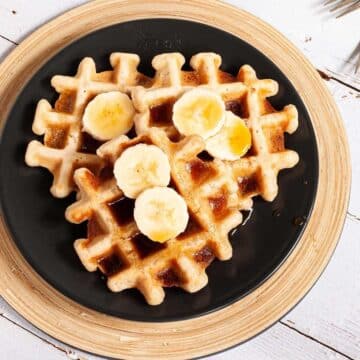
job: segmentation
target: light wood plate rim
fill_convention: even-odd
[[[294,306],[313,285],[324,269],[337,244],[344,222],[349,196],[351,174],[348,145],[342,121],[334,101],[316,71],[304,56],[286,39],[272,27],[248,13],[220,2],[203,0],[181,1],[163,0],[144,2],[140,0],[98,0],[79,7],[51,21],[37,30],[19,45],[0,65],[0,128],[4,125],[7,113],[23,85],[48,58],[69,43],[96,29],[120,22],[144,18],[168,17],[192,20],[220,28],[240,37],[258,49],[273,61],[289,79],[298,91],[311,117],[317,140],[319,155],[319,175],[318,190],[311,218],[296,248],[282,265],[269,279],[253,292],[235,303],[223,309],[201,317],[177,322],[147,323],[124,320],[88,309],[65,297],[45,282],[26,262],[13,242],[2,215],[0,219],[0,292],[7,302],[34,325],[57,339],[87,351],[116,358],[156,358],[163,356],[169,359],[191,358],[217,352],[247,340],[270,326]],[[168,13],[170,5],[172,14]]]

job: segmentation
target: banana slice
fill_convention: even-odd
[[[145,189],[155,186],[167,186],[170,181],[170,165],[167,157],[163,151],[155,145],[138,144],[125,150],[117,160],[114,165],[114,173],[117,183],[117,184],[127,197],[131,198],[135,198]]]
[[[245,155],[251,146],[251,134],[249,128],[246,126],[244,121],[230,111],[226,111],[226,116],[225,125],[218,134],[206,140],[206,150],[214,157],[223,160],[236,160]]]
[[[225,105],[221,97],[217,93],[204,89],[193,89],[180,97],[174,105],[173,110],[173,123],[180,133],[184,135],[198,135],[205,139],[216,134],[223,126],[225,118]]]
[[[126,94],[114,91],[100,94],[90,101],[85,110],[83,117],[83,130],[87,132],[95,138],[95,139],[103,141],[109,140],[120,135],[126,134],[133,127],[133,119],[135,114],[135,110],[131,100]]]
[[[170,239],[175,237],[184,231],[187,225],[189,218],[186,202],[174,189],[163,187],[153,187],[155,188],[148,189],[139,195],[135,202],[134,218],[140,231],[152,240],[158,242],[163,243]]]

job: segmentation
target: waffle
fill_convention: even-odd
[[[241,209],[251,209],[253,196],[260,195],[267,201],[272,201],[276,196],[278,191],[277,180],[278,173],[281,169],[293,167],[298,161],[298,156],[296,152],[285,149],[284,132],[292,133],[298,128],[298,114],[295,106],[287,105],[280,111],[275,110],[266,98],[275,95],[278,91],[278,84],[272,79],[258,79],[254,70],[248,64],[241,67],[236,77],[230,74],[220,70],[221,58],[218,54],[210,53],[198,53],[191,58],[190,63],[193,71],[183,71],[182,67],[186,61],[180,53],[168,53],[155,56],[152,63],[156,72],[152,85],[146,88],[139,86],[132,88],[132,98],[135,106],[139,112],[135,120],[137,134],[146,133],[151,127],[158,127],[163,129],[171,139],[177,140],[181,137],[172,122],[172,107],[177,98],[187,91],[195,87],[203,87],[211,89],[220,94],[225,102],[227,110],[242,118],[251,130],[252,136],[252,147],[246,156],[237,162],[225,162],[232,170],[233,175],[238,182],[242,201]]]
[[[25,159],[28,166],[41,166],[47,168],[53,175],[54,179],[50,190],[54,197],[65,197],[76,188],[73,179],[74,172],[77,168],[86,167],[97,175],[103,166],[103,162],[95,154],[96,150],[101,144],[86,133],[82,131],[82,125],[81,121],[84,109],[90,100],[98,94],[111,91],[117,91],[130,92],[131,88],[137,85],[147,86],[151,80],[137,71],[137,66],[140,58],[134,54],[120,53],[112,53],[109,59],[114,70],[97,73],[94,62],[90,57],[82,60],[74,77],[68,76],[54,76],[51,81],[52,85],[60,95],[53,108],[47,100],[42,100],[38,103],[33,124],[33,132],[38,135],[44,135],[43,144],[35,139],[29,143]]]
[[[137,288],[151,305],[161,304],[165,296],[164,287],[178,286],[189,292],[197,291],[206,285],[208,281],[205,270],[215,258],[226,260],[232,257],[232,248],[228,238],[229,232],[243,221],[241,211],[252,209],[254,197],[259,195],[271,202],[278,193],[277,176],[280,170],[293,167],[298,161],[298,153],[285,148],[284,134],[294,132],[298,127],[297,109],[292,105],[285,106],[281,111],[276,111],[266,99],[278,92],[278,83],[269,79],[258,79],[253,69],[248,65],[242,66],[236,77],[220,69],[221,57],[213,53],[200,53],[192,57],[190,63],[193,70],[188,71],[182,70],[185,60],[180,53],[169,53],[155,56],[152,63],[156,71],[154,78],[149,78],[138,72],[139,57],[135,54],[115,53],[109,58],[114,70],[96,73],[94,61],[88,58],[82,61],[75,77],[55,76],[52,80],[52,84],[60,95],[53,109],[46,100],[41,100],[38,105],[33,126],[34,133],[44,136],[44,144],[34,140],[29,144],[25,161],[32,166],[42,166],[47,168],[55,175],[51,191],[55,197],[63,197],[78,188],[77,201],[66,209],[66,219],[73,223],[87,222],[87,238],[75,240],[74,247],[81,261],[88,271],[99,270],[108,277],[108,286],[114,293],[130,288]],[[171,169],[171,185],[186,201],[190,217],[186,231],[163,244],[152,241],[140,232],[133,217],[134,200],[126,198],[117,185],[112,171],[114,163],[124,150],[139,143],[157,145],[168,157]],[[181,136],[172,122],[172,106],[183,93],[197,87],[203,87],[218,93],[224,101],[227,109],[244,120],[252,135],[252,146],[245,156],[235,161],[224,161],[211,157],[205,150],[204,140],[198,136]],[[135,121],[136,138],[130,139],[124,135],[104,143],[98,142],[82,131],[81,119],[86,105],[97,94],[115,90],[130,93],[136,110]]]
[[[189,292],[196,292],[207,284],[206,268],[215,257],[223,261],[232,257],[232,248],[228,238],[228,232],[241,223],[242,217],[238,209],[238,186],[231,176],[230,169],[220,161],[215,160],[208,163],[198,157],[205,147],[203,140],[196,136],[188,137],[177,143],[170,141],[163,130],[154,128],[147,133],[130,140],[125,135],[110,141],[99,148],[98,153],[110,167],[113,163],[126,148],[141,143],[152,144],[161,148],[168,156],[171,169],[171,184],[186,200],[190,216],[190,220],[186,230],[177,237],[163,244],[153,242],[138,232],[132,216],[128,216],[128,209],[133,210],[133,205],[129,204],[124,207],[118,204],[125,200],[122,193],[116,186],[114,179],[103,181],[86,169],[80,169],[75,172],[75,180],[80,190],[79,200],[67,209],[66,216],[69,221],[77,223],[88,220],[88,238],[75,241],[75,248],[85,267],[90,271],[95,271],[98,267],[108,278],[108,285],[111,290],[117,292],[129,288],[138,288],[143,294],[149,304],[158,304],[162,302],[165,294],[163,287],[178,286]],[[119,222],[125,208],[127,221]]]

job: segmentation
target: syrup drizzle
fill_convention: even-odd
[[[117,222],[119,226],[123,226],[128,224],[133,221],[133,212],[135,201],[135,200],[124,197],[112,201],[107,204],[109,207],[114,218]]]
[[[125,262],[121,259],[119,255],[116,247],[113,247],[108,255],[103,256],[97,260],[100,270],[108,277],[117,273],[126,268],[126,266]]]
[[[166,243],[162,244],[162,243],[155,242],[150,239],[146,236],[140,233],[131,239],[131,240],[137,251],[140,257],[140,258],[144,258],[157,252],[166,248],[167,247]]]
[[[175,99],[170,99],[164,103],[160,105],[151,107],[150,110],[150,126],[152,126],[163,127],[172,125],[172,112],[173,106],[175,102]]]

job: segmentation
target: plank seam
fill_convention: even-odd
[[[344,86],[349,88],[355,91],[360,92],[360,88],[358,88],[350,84],[349,84],[333,75],[331,75],[319,69],[316,69],[319,74],[324,80],[328,81],[332,80],[337,82],[343,85]]]
[[[0,34],[0,38],[1,38],[15,45],[19,45],[20,44]]]
[[[347,359],[351,360],[355,360],[355,359],[346,354],[323,342],[317,339],[310,335],[305,333],[290,325],[282,320],[280,320],[279,323],[288,328],[309,339],[328,349],[333,351],[346,358]]]
[[[66,350],[57,345],[42,337],[18,323],[8,317],[3,313],[0,313],[0,317],[3,318],[11,323],[16,326],[39,339],[45,343],[64,353],[67,356],[69,356],[69,352]],[[74,354],[72,353],[70,354],[72,355],[71,359],[77,360],[81,360],[80,359],[79,357],[73,358]]]
[[[360,216],[358,216],[354,214],[350,213],[352,212],[347,211],[347,217],[350,219],[354,221],[359,221],[360,223]]]

